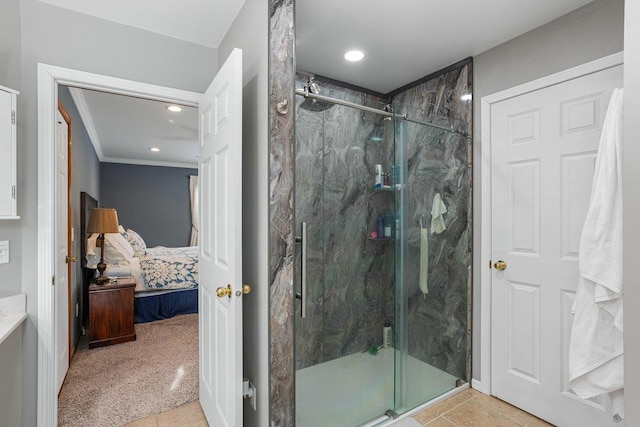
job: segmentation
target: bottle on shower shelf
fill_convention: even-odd
[[[391,323],[387,321],[384,325],[383,330],[383,343],[382,347],[384,348],[388,348],[393,347],[393,333]]]
[[[384,222],[383,216],[380,214],[377,219],[377,229],[376,227],[377,234],[377,238],[381,238],[385,237],[385,233]]]
[[[376,164],[375,167],[375,183],[374,187],[377,189],[382,187],[383,183],[383,174],[382,165],[380,164]]]
[[[389,209],[388,208],[383,218],[384,222],[384,233],[385,237],[389,238],[392,237],[392,224],[394,223],[392,214],[391,213]]]

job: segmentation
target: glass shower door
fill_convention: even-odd
[[[391,343],[388,348],[383,348],[383,333],[385,326],[394,324],[394,252],[393,237],[377,236],[378,218],[394,224],[394,193],[391,188],[375,189],[375,167],[380,163],[386,172],[391,172],[393,145],[387,138],[393,132],[382,116],[335,104],[320,111],[319,105],[303,107],[300,100],[296,111],[295,180],[295,216],[297,235],[301,237],[301,224],[306,222],[306,241],[296,243],[295,284],[300,294],[302,249],[306,247],[306,313],[302,319],[300,299],[296,304],[295,350],[296,376],[296,426],[358,426],[383,416],[386,411],[394,408],[394,353]]]
[[[397,234],[395,241],[396,264],[395,287],[396,320],[395,411],[400,414],[419,406],[455,388],[460,379],[466,382],[470,339],[467,329],[469,292],[468,281],[470,258],[468,231],[466,227],[470,191],[466,160],[467,141],[464,136],[450,131],[408,121],[401,116],[394,119],[395,168],[398,174],[398,186],[396,190]],[[425,113],[395,102],[392,111],[418,118]]]

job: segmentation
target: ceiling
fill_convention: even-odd
[[[352,84],[385,94],[446,67],[467,57],[476,55],[591,2],[586,0],[404,0],[393,2],[377,0],[295,0],[296,20],[296,65],[298,69]],[[347,49],[359,49],[365,53],[365,58],[357,63],[349,63],[342,58]]]
[[[242,7],[244,0],[188,0],[184,1],[176,0],[117,0],[99,1],[77,0],[39,0],[42,2],[94,16],[107,20],[217,49],[224,36]]]
[[[70,87],[71,94],[78,109],[100,161],[109,162],[197,168],[198,142],[198,108],[182,106],[183,111],[176,113],[167,110],[168,103]],[[159,148],[159,152],[150,152],[151,147]]]
[[[478,54],[559,17],[590,2],[586,0],[405,0],[394,2],[375,0],[295,0],[296,20],[296,64],[299,69],[382,93],[387,93],[468,57]],[[107,161],[192,167],[197,164],[197,112],[188,108],[180,114],[171,115],[162,103],[77,89],[72,92],[101,161]],[[108,20],[210,47],[217,48],[245,0],[120,0],[98,1],[76,0],[39,0],[44,2]],[[347,49],[361,49],[366,57],[358,63],[349,63],[341,57]],[[162,150],[157,153],[148,152],[152,145]]]

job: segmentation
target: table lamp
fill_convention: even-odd
[[[104,275],[106,268],[106,263],[104,262],[105,244],[104,233],[119,233],[118,224],[117,211],[112,208],[93,208],[90,212],[89,220],[87,228],[87,233],[98,233],[99,235],[101,250],[100,249],[101,255],[100,261],[97,265],[97,269],[101,275],[96,280],[96,284],[101,285],[109,282],[109,278]]]

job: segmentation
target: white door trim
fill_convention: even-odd
[[[38,364],[37,423],[38,427],[55,427],[57,423],[57,407],[55,349],[55,327],[54,296],[52,281],[54,275],[55,187],[55,132],[58,84],[102,91],[197,107],[203,94],[70,69],[38,63],[38,87],[38,219],[38,271],[37,275],[38,309],[37,325],[38,333]]]
[[[623,64],[623,52],[619,52],[512,88],[485,96],[481,100],[481,157],[480,161],[481,173],[481,216],[480,232],[481,244],[480,265],[473,267],[479,269],[480,275],[481,302],[480,307],[481,318],[480,331],[481,342],[480,349],[481,357],[480,372],[481,380],[473,380],[473,387],[487,394],[491,394],[491,304],[492,292],[491,271],[488,267],[491,257],[492,244],[491,237],[492,228],[491,221],[491,110],[492,104],[511,98],[600,71]]]

